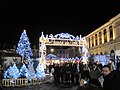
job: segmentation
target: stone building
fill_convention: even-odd
[[[118,56],[120,53],[120,14],[118,14],[118,15],[109,20],[108,22],[103,25],[92,32],[86,36],[87,39],[89,43],[89,51],[91,55],[102,54],[110,54],[111,50],[114,51]]]

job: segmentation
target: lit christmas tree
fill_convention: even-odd
[[[19,69],[17,67],[15,63],[12,68],[13,70],[13,78],[17,79],[18,78],[20,77]]]
[[[36,78],[35,70],[34,70],[33,66],[34,62],[29,62],[32,60],[29,60],[28,71],[26,74],[26,78],[30,80],[34,78]]]
[[[39,63],[36,69],[36,77],[39,78],[45,78],[45,74],[44,69],[40,63]]]
[[[11,66],[5,71],[4,76],[5,80],[7,78],[13,78],[13,75],[12,66]]]
[[[23,59],[27,58],[26,59],[30,58],[33,54],[32,53],[32,49],[31,51],[29,39],[27,36],[26,31],[25,29],[21,35],[18,45],[16,52],[20,55],[21,55]]]
[[[9,67],[7,70],[6,72],[5,70],[4,78],[12,78],[16,79],[20,77],[19,69],[17,67],[15,63],[14,65]]]
[[[26,75],[28,71],[28,70],[25,64],[23,64],[20,70],[20,76],[22,77],[26,77]]]

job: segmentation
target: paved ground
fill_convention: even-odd
[[[12,88],[14,87],[8,88],[3,88],[3,90],[76,90],[77,86],[65,87],[62,85],[56,86],[52,83],[46,83],[44,84],[36,85],[32,86],[20,87]]]

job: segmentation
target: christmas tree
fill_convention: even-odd
[[[28,71],[26,74],[26,78],[30,80],[34,78],[36,78],[35,71],[33,66],[34,62],[33,62],[30,60],[29,59]],[[31,62],[30,63],[30,61],[31,61]]]
[[[23,64],[20,70],[20,76],[22,77],[26,77],[26,75],[28,71],[28,70],[25,64]]]
[[[7,70],[6,72],[5,70],[4,78],[12,78],[16,79],[20,77],[19,69],[17,68],[16,64],[13,64],[13,66],[10,66]]]
[[[17,67],[15,63],[12,68],[13,70],[13,78],[17,79],[18,78],[20,77],[19,69]]]
[[[21,35],[18,45],[16,52],[24,58],[28,59],[29,58],[33,55],[32,52],[31,47],[30,49],[30,45],[29,38],[27,36],[26,31],[25,29]]]
[[[13,78],[13,73],[12,66],[11,66],[5,71],[4,76],[4,78]]]
[[[36,77],[39,78],[45,78],[45,74],[44,69],[40,63],[39,63],[36,69]]]

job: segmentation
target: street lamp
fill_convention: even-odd
[[[54,51],[53,47],[50,51],[53,52],[54,52]]]

